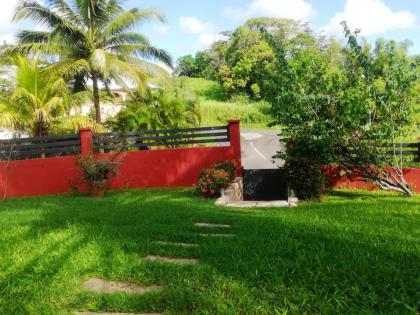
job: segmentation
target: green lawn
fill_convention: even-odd
[[[418,308],[420,281],[420,196],[408,199],[391,194],[359,192],[336,192],[321,203],[308,203],[296,208],[262,210],[244,209],[228,209],[214,206],[213,201],[198,199],[185,190],[140,190],[110,193],[106,198],[94,199],[82,196],[60,196],[7,200],[0,204],[0,314],[70,314],[77,310],[128,312],[159,312],[167,314],[415,314]],[[136,296],[121,294],[98,294],[82,291],[81,286],[84,281],[94,277],[143,285],[156,284],[166,287],[162,292]],[[192,226],[194,222],[231,223],[231,229],[238,237],[226,239],[200,237],[197,233],[212,230],[221,232],[220,228],[201,228]],[[194,266],[180,266],[144,261],[139,258],[149,254],[199,258],[202,264]],[[179,248],[151,244],[153,240],[199,243],[199,248]]]

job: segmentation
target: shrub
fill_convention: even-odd
[[[194,189],[194,192],[205,197],[216,198],[220,196],[222,189],[227,188],[230,183],[231,183],[235,176],[235,166],[234,162],[230,161],[221,161],[213,166],[212,168],[204,169],[200,172],[200,176],[197,184]]]
[[[295,159],[288,159],[285,166],[287,171],[288,177],[288,182],[290,187],[295,193],[298,198],[302,200],[320,199],[323,191],[323,176],[321,171],[321,167],[318,163],[309,161],[305,159],[294,158]]]
[[[112,176],[115,176],[117,172],[119,166],[119,162],[115,161],[116,156],[112,159],[102,159],[96,160],[90,155],[85,158],[79,158],[77,163],[80,168],[82,172],[83,177],[82,182],[88,185],[88,192],[92,195],[98,196],[99,195],[103,195]]]

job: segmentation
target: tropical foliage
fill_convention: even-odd
[[[200,115],[200,108],[198,99],[184,94],[181,88],[175,88],[167,91],[162,90],[154,91],[150,90],[144,95],[137,94],[135,98],[129,101],[126,105],[125,109],[118,113],[116,117],[107,121],[106,125],[112,129],[118,131],[160,130],[164,129],[183,128],[200,125],[201,116]]]
[[[72,93],[64,79],[53,75],[49,75],[45,65],[36,57],[30,59],[24,56],[18,56],[9,59],[6,66],[9,71],[13,69],[14,76],[3,82],[4,83],[0,100],[0,126],[12,129],[16,132],[36,136],[43,136],[56,133],[76,132],[80,127],[95,126],[95,124],[87,117],[79,115],[70,115],[70,110],[84,102],[87,96],[85,92]]]
[[[48,0],[44,6],[35,0],[22,0],[17,7],[14,21],[29,20],[34,22],[46,30],[23,30],[17,36],[20,44],[7,50],[13,52],[38,53],[52,61],[49,70],[69,81],[74,92],[85,91],[90,81],[92,82],[95,110],[95,118],[97,123],[101,123],[99,81],[107,88],[113,81],[128,90],[133,88],[145,91],[145,80],[151,76],[165,77],[166,71],[150,62],[151,59],[158,60],[169,66],[172,65],[171,58],[167,52],[152,46],[146,37],[134,31],[134,27],[145,20],[153,19],[164,21],[162,14],[154,9],[141,10],[136,8],[124,10],[122,1],[106,0]]]

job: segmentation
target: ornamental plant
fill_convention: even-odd
[[[85,158],[82,157],[78,159],[77,163],[80,168],[82,172],[83,177],[82,182],[87,184],[89,194],[93,196],[103,196],[111,178],[116,175],[120,162],[115,160],[118,155],[116,155],[111,159],[95,159],[90,155]]]
[[[227,188],[234,178],[235,163],[229,161],[223,161],[216,164],[211,168],[204,169],[200,172],[200,176],[197,184],[194,189],[194,192],[200,195],[211,198],[216,198],[220,196],[222,189]]]
[[[233,181],[235,177],[235,175],[236,165],[234,161],[227,160],[225,161],[221,161],[214,165],[213,168],[216,170],[223,170],[227,173],[229,177],[229,181]]]

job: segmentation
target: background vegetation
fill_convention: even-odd
[[[233,98],[229,99],[225,93],[222,87],[218,82],[202,78],[197,78],[179,77],[177,80],[181,81],[186,92],[197,96],[199,100],[201,117],[201,126],[207,126],[222,125],[226,124],[226,119],[235,118],[241,119],[241,126],[244,128],[260,128],[264,129],[269,128],[269,124],[273,121],[269,114],[270,105],[266,102],[262,101],[254,101],[245,96]]]

